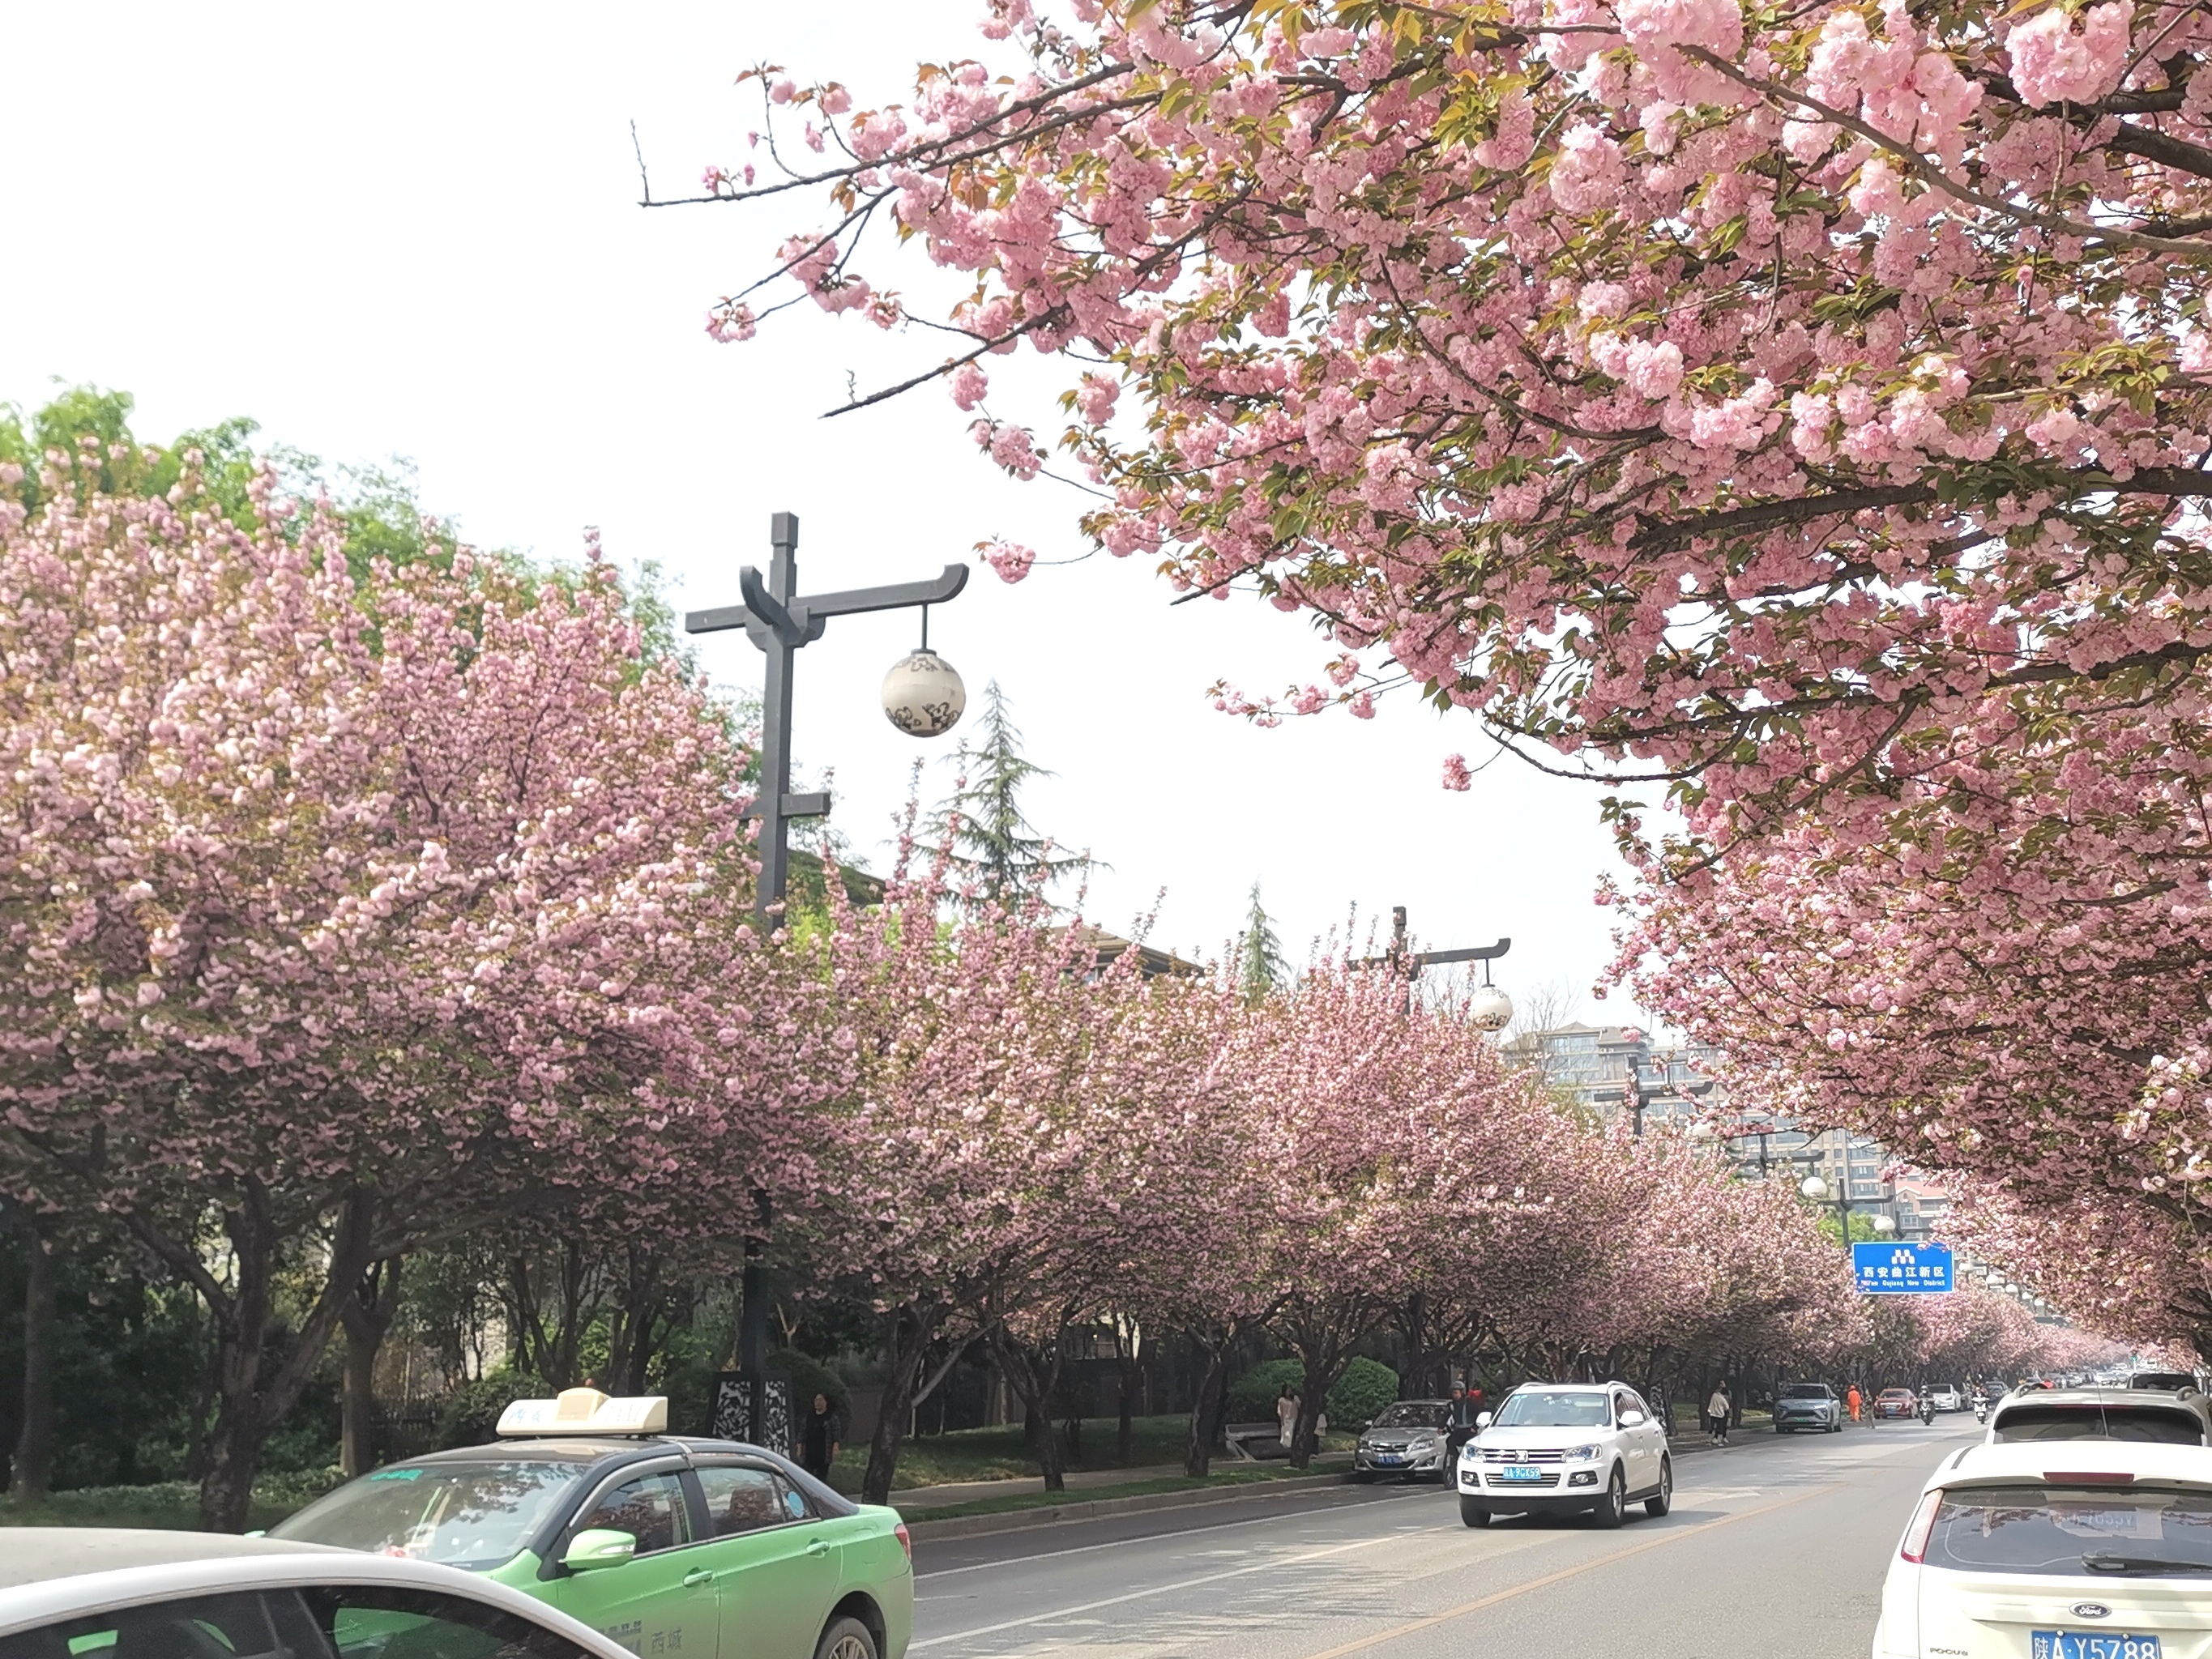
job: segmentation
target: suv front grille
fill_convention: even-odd
[[[1565,1451],[1559,1449],[1524,1449],[1484,1448],[1483,1459],[1486,1464],[1558,1464],[1564,1462]]]
[[[1534,1480],[1508,1480],[1495,1474],[1487,1474],[1485,1480],[1487,1486],[1504,1489],[1535,1489],[1558,1486],[1562,1477],[1558,1470],[1548,1470],[1540,1474]]]

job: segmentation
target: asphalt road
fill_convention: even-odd
[[[1916,1423],[1851,1427],[1840,1436],[1741,1437],[1731,1449],[1682,1455],[1673,1513],[1653,1522],[1637,1506],[1621,1530],[1601,1532],[1583,1521],[1501,1520],[1480,1531],[1461,1525],[1455,1497],[1431,1486],[1352,1486],[916,1546],[917,1659],[1161,1659],[1233,1650],[1240,1659],[1455,1659],[1471,1651],[1496,1656],[1858,1659],[1869,1650],[1885,1568],[1922,1483],[1940,1458],[1981,1433],[1970,1413]]]

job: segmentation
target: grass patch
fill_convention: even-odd
[[[903,1444],[894,1480],[894,1491],[964,1482],[1036,1478],[1041,1472],[1020,1425],[1015,1424],[908,1437]],[[1125,1463],[1116,1457],[1117,1419],[1084,1419],[1080,1436],[1081,1457],[1070,1458],[1065,1466],[1070,1473],[1182,1463],[1189,1425],[1186,1414],[1133,1418],[1131,1458]],[[832,1468],[833,1484],[842,1492],[858,1492],[866,1466],[869,1449],[865,1443],[843,1446]],[[1353,1437],[1331,1435],[1322,1449],[1348,1449]]]
[[[1082,1488],[1059,1493],[1026,1492],[915,1510],[908,1519],[916,1524],[946,1519],[1084,1504],[1110,1499],[1168,1492],[1231,1489],[1266,1484],[1332,1471],[1299,1470],[1282,1465],[1238,1466],[1198,1480],[1177,1475]]]
[[[0,1526],[70,1526],[198,1530],[199,1488],[196,1483],[179,1481],[143,1486],[83,1488],[54,1492],[40,1504],[23,1504],[0,1495]],[[343,1482],[337,1468],[327,1469],[266,1476],[256,1483],[247,1519],[248,1530],[270,1527]]]

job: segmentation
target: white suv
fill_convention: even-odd
[[[1652,1517],[1665,1516],[1671,1504],[1673,1477],[1665,1431],[1635,1390],[1618,1382],[1605,1384],[1526,1384],[1508,1396],[1496,1413],[1478,1416],[1478,1434],[1462,1449],[1456,1474],[1462,1518],[1469,1528],[1486,1526],[1493,1513],[1556,1514],[1589,1512],[1601,1528],[1621,1525],[1628,1504],[1641,1500]]]
[[[1927,1483],[1888,1571],[1872,1650],[1875,1659],[1942,1659],[1953,1654],[2003,1653],[2046,1659],[2192,1659],[2204,1651],[2212,1605],[2212,1447],[2114,1440],[1974,1443],[1945,1461]]]

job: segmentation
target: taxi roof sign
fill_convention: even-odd
[[[642,1435],[665,1432],[667,1423],[666,1396],[611,1397],[592,1388],[564,1389],[556,1399],[516,1400],[505,1409],[496,1426],[497,1435],[512,1437],[572,1434]]]

